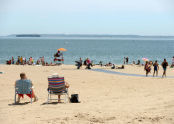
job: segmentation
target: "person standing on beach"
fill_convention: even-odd
[[[12,64],[14,64],[14,59],[12,55]]]
[[[125,66],[126,59],[124,56],[123,63]]]
[[[103,66],[102,61],[100,61],[99,64],[101,67]]]
[[[18,59],[16,64],[18,64],[16,65],[20,64],[20,56],[18,56]]]
[[[128,64],[129,60],[128,56],[127,58],[126,56],[126,64]]]
[[[27,58],[23,57],[23,65],[27,64],[26,63],[26,59]]]
[[[21,55],[20,60],[21,66],[23,63],[23,57]]]
[[[156,76],[158,76],[159,65],[157,61],[157,59],[154,64],[153,63],[154,69],[153,78],[155,74],[156,71]]]
[[[163,72],[162,79],[165,75],[166,78],[166,72],[168,64],[168,63],[165,58],[162,64],[161,64],[163,68]]]
[[[172,59],[172,63],[171,67],[174,67],[174,55]]]
[[[148,76],[148,72],[149,74],[151,70],[151,67],[148,61],[146,61],[144,68],[144,69],[146,72],[146,78]]]

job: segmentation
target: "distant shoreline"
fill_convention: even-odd
[[[5,37],[67,37],[71,38],[78,37],[85,38],[83,37],[94,38],[174,38],[174,36],[157,35],[119,35],[103,34],[11,34],[13,35],[2,36]]]

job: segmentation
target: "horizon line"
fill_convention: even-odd
[[[79,33],[19,33],[15,34],[10,34],[4,35],[0,35],[0,37],[6,37],[16,35],[68,35],[66,36],[71,35],[87,35],[85,36],[89,35],[88,36],[92,35],[96,36],[100,36],[104,35],[109,36],[133,36],[146,37],[150,36],[151,37],[174,37],[174,35],[146,35],[132,34],[101,34],[103,33],[99,34],[94,34],[90,33],[92,34],[86,33],[81,34]]]

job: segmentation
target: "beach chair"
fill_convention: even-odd
[[[31,94],[31,97],[32,95],[32,85],[30,80],[19,80],[16,82],[15,93],[15,98],[14,102],[16,103],[16,95],[19,94]],[[32,102],[32,97],[31,98],[31,104]]]
[[[63,99],[65,103],[69,102],[68,88],[65,87],[65,84],[64,77],[48,77],[48,101],[47,101],[49,104],[50,100],[57,100],[59,99],[52,99],[51,96],[52,95],[65,95],[64,99]]]

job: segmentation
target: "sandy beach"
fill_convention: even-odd
[[[84,67],[78,71],[74,65],[50,66],[42,66],[4,65],[0,65],[0,71],[4,73],[0,75],[0,85],[1,83],[0,92],[0,124],[46,124],[48,123],[53,124],[92,124],[96,123],[117,124],[174,124],[174,78],[166,78],[140,77],[135,77],[112,74],[83,69],[86,67]],[[47,93],[48,83],[47,77],[53,73],[57,73],[61,76],[64,76],[66,81],[70,84],[69,93],[70,95],[75,93],[79,94],[80,103],[58,103],[54,100],[52,104],[46,104],[48,92]],[[33,81],[35,93],[39,99],[38,101],[31,104],[29,103],[30,99],[26,96],[21,100],[21,104],[17,105],[14,105],[14,82],[18,79],[21,72],[25,72],[28,78]],[[104,67],[95,66],[94,69],[97,68],[126,73],[137,74],[145,74],[143,67],[128,65],[127,64],[124,70],[114,70]],[[174,76],[174,69],[167,69],[167,76]],[[162,68],[160,68],[159,75],[162,76]]]

